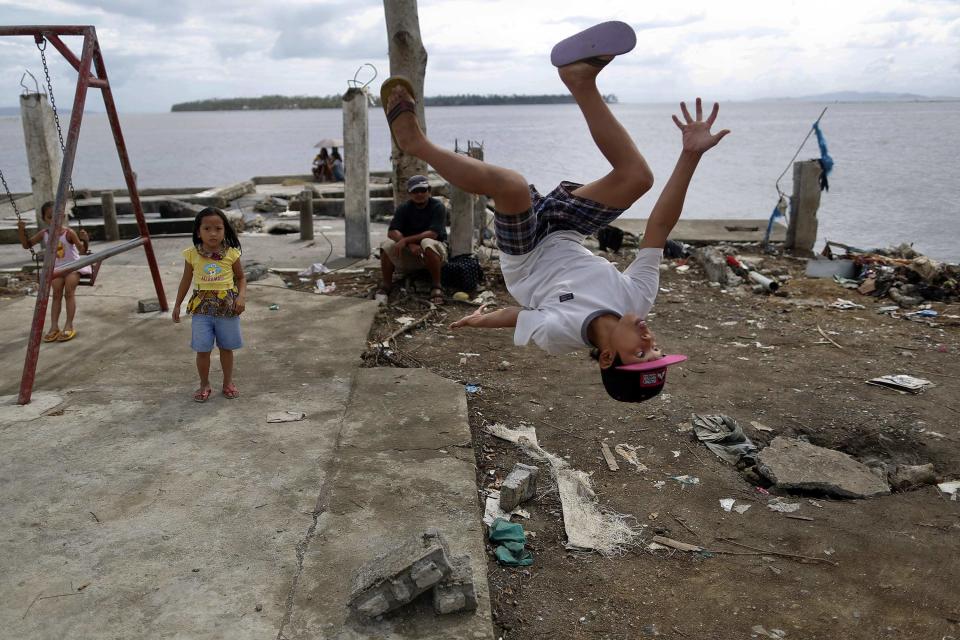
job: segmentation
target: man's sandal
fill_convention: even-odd
[[[51,330],[41,338],[44,343],[49,343],[57,341],[60,335],[60,330]]]
[[[240,393],[235,384],[231,383],[224,386],[222,392],[224,396],[228,399],[234,399],[239,397]]]
[[[391,124],[403,113],[413,113],[416,119],[416,103],[411,100],[399,100],[388,111],[388,106],[393,89],[398,86],[403,87],[411,98],[415,95],[414,88],[409,79],[404,76],[399,75],[389,77],[382,85],[380,91],[381,105],[384,110],[394,143],[396,143],[396,138],[393,134]]]
[[[603,57],[622,55],[632,50],[636,45],[636,34],[628,24],[618,21],[610,21],[595,25],[557,43],[551,51],[551,62],[556,68],[582,61],[598,67],[605,67],[611,60]]]
[[[436,305],[440,305],[444,304],[445,300],[444,294],[442,289],[436,287],[431,290],[431,297],[430,302]]]
[[[212,388],[208,387],[204,389],[198,389],[194,394],[192,399],[196,402],[206,402],[212,394]]]

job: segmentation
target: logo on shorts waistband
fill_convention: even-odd
[[[574,294],[572,293],[566,293],[559,296],[559,300],[560,302],[564,302],[575,299],[574,298]]]

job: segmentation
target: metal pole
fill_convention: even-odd
[[[152,246],[149,230],[145,220],[137,188],[135,174],[132,169],[129,159],[107,74],[98,44],[95,49],[94,61],[96,68],[97,75],[106,85],[101,90],[117,149],[128,192],[136,218],[140,236],[144,239],[144,248],[148,264],[154,284],[161,311],[168,311],[168,305],[154,252]],[[90,27],[90,33],[96,43],[95,29]],[[81,72],[82,77],[87,78],[89,74],[89,67],[86,72]]]
[[[308,188],[301,191],[300,214],[300,240],[314,240],[313,219],[313,190]]]
[[[75,95],[63,157],[55,200],[52,225],[48,230],[47,240],[44,255],[44,264],[40,280],[18,398],[18,404],[23,405],[30,402],[35,376],[41,337],[54,270],[54,256],[62,224],[67,197],[76,151],[87,90],[87,81],[95,47],[95,35],[91,27],[83,33],[84,37],[83,49]],[[4,30],[0,30],[0,35],[4,35]]]
[[[81,257],[62,266],[54,271],[54,278],[62,277],[72,272],[92,264],[103,261],[108,258],[138,247],[145,243],[145,239],[139,237],[120,245]]]

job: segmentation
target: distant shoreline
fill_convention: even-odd
[[[341,95],[321,96],[286,96],[274,95],[251,98],[234,98],[201,100],[174,104],[170,107],[172,112],[223,111],[335,109],[342,107],[342,99]],[[486,106],[519,105],[573,104],[575,99],[569,94],[511,95],[490,94],[492,95],[463,94],[455,95],[427,96],[424,102],[425,106]],[[614,94],[603,95],[605,102],[612,104],[619,102]],[[375,95],[375,103],[380,102]]]

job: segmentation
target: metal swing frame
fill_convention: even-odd
[[[78,77],[66,142],[64,146],[60,176],[54,203],[53,221],[49,234],[50,239],[59,237],[62,226],[88,88],[100,89],[139,231],[139,237],[114,247],[85,256],[55,269],[55,242],[47,242],[44,251],[44,259],[18,397],[18,404],[28,404],[31,398],[49,295],[53,279],[143,245],[161,310],[168,311],[168,305],[124,140],[111,89],[94,26],[0,26],[0,36],[32,36],[38,45],[45,40],[54,46],[78,73]],[[60,36],[79,36],[83,38],[82,51],[78,58],[62,40]]]

